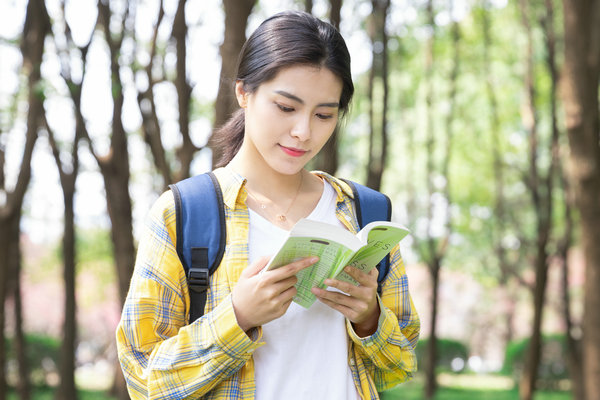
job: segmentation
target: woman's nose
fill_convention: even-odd
[[[311,135],[311,121],[310,116],[299,115],[294,124],[292,128],[291,135],[297,138],[302,141],[309,139]]]

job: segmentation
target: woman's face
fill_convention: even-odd
[[[332,134],[338,122],[339,104],[342,88],[342,80],[325,67],[299,65],[283,68],[272,80],[262,83],[253,93],[248,93],[243,90],[243,82],[238,82],[236,86],[236,96],[241,107],[245,109],[245,131],[244,142],[241,149],[252,163],[263,162],[279,173],[293,174],[299,171],[316,155]]]

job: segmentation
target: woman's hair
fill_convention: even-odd
[[[286,11],[275,15],[265,20],[246,41],[240,52],[235,80],[243,83],[244,90],[248,93],[253,93],[261,84],[274,78],[281,69],[297,65],[311,65],[327,68],[342,80],[343,86],[339,103],[342,116],[346,114],[354,91],[350,66],[350,56],[343,37],[334,26],[304,12]],[[228,164],[240,148],[244,137],[244,109],[239,109],[233,113],[230,119],[215,132],[215,144],[222,149],[222,156],[216,165],[220,167]]]

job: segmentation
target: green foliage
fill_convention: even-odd
[[[92,229],[88,230],[77,230],[76,241],[76,250],[78,269],[93,270],[101,275],[109,274],[112,280],[112,268],[106,268],[106,264],[113,264],[113,249],[109,231],[104,229]],[[53,248],[45,254],[37,264],[29,266],[34,272],[35,282],[45,280],[50,276],[56,274],[58,270],[62,270],[62,240],[53,244]]]
[[[467,346],[461,342],[455,340],[442,338],[436,340],[437,348],[437,357],[436,370],[441,371],[464,372],[466,369],[467,361],[469,352]],[[425,369],[427,354],[427,349],[429,338],[420,339],[416,349],[417,359],[420,372]],[[460,360],[457,364],[456,359]],[[453,360],[456,364],[453,366]]]
[[[77,239],[78,263],[77,262],[78,289],[80,293],[78,297],[78,306],[83,307],[93,307],[103,303],[106,299],[109,288],[113,287],[116,281],[116,272],[114,266],[113,247],[109,231],[107,230],[97,229],[78,232]],[[82,327],[82,333],[85,331],[86,327]]]
[[[102,262],[113,263],[112,244],[109,231],[102,229],[94,229],[92,230],[79,230],[77,236],[77,242],[78,262],[84,264]]]
[[[77,230],[76,240],[77,296],[78,307],[84,309],[105,303],[107,296],[112,296],[112,290],[116,282],[112,244],[109,231],[104,229],[91,229],[87,230]],[[39,261],[31,262],[27,265],[28,279],[35,284],[42,284],[55,281],[58,277],[62,277],[63,270],[62,253],[62,242],[58,241]],[[87,327],[82,327],[82,333]]]
[[[469,388],[463,388],[447,387],[441,386],[436,393],[432,400],[514,400],[519,398],[518,390]],[[393,389],[384,392],[381,397],[382,400],[419,400],[424,399],[424,393],[423,384],[417,380],[400,385]],[[557,391],[546,391],[538,390],[534,395],[534,400],[570,400],[572,397],[569,392]]]
[[[566,340],[564,335],[549,335],[543,337],[540,363],[538,367],[538,385],[543,388],[552,388],[557,387],[559,380],[569,379],[567,360],[567,349]],[[507,345],[504,363],[501,373],[512,377],[517,381],[523,370],[528,353],[530,339],[526,338],[518,341],[512,341]]]
[[[60,346],[60,341],[56,338],[32,333],[25,336],[25,351],[26,361],[31,374],[31,381],[36,385],[46,385],[46,375],[51,372],[55,372],[58,367],[56,364],[59,358]],[[16,374],[16,360],[17,356],[15,348],[14,338],[5,338],[5,346],[8,364],[15,367],[13,371],[8,371]]]
[[[78,399],[83,400],[113,400],[117,398],[110,395],[103,391],[78,390]],[[33,390],[32,400],[54,400],[56,397],[55,393],[57,389],[46,387],[35,387]],[[16,400],[19,398],[17,394],[14,389],[10,389],[8,393],[8,400]]]
[[[104,229],[91,229],[89,230],[78,230],[76,237],[76,252],[78,273],[82,271],[86,271],[96,275],[98,283],[108,284],[114,280],[114,269],[112,266],[114,258],[112,244],[109,231]],[[27,267],[32,271],[31,278],[35,283],[42,282],[55,276],[62,273],[62,242],[58,241],[47,254],[42,257],[40,261]]]

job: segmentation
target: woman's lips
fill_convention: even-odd
[[[280,145],[281,149],[287,154],[293,157],[299,157],[304,155],[308,151],[304,150],[298,149],[292,147],[288,147]]]

